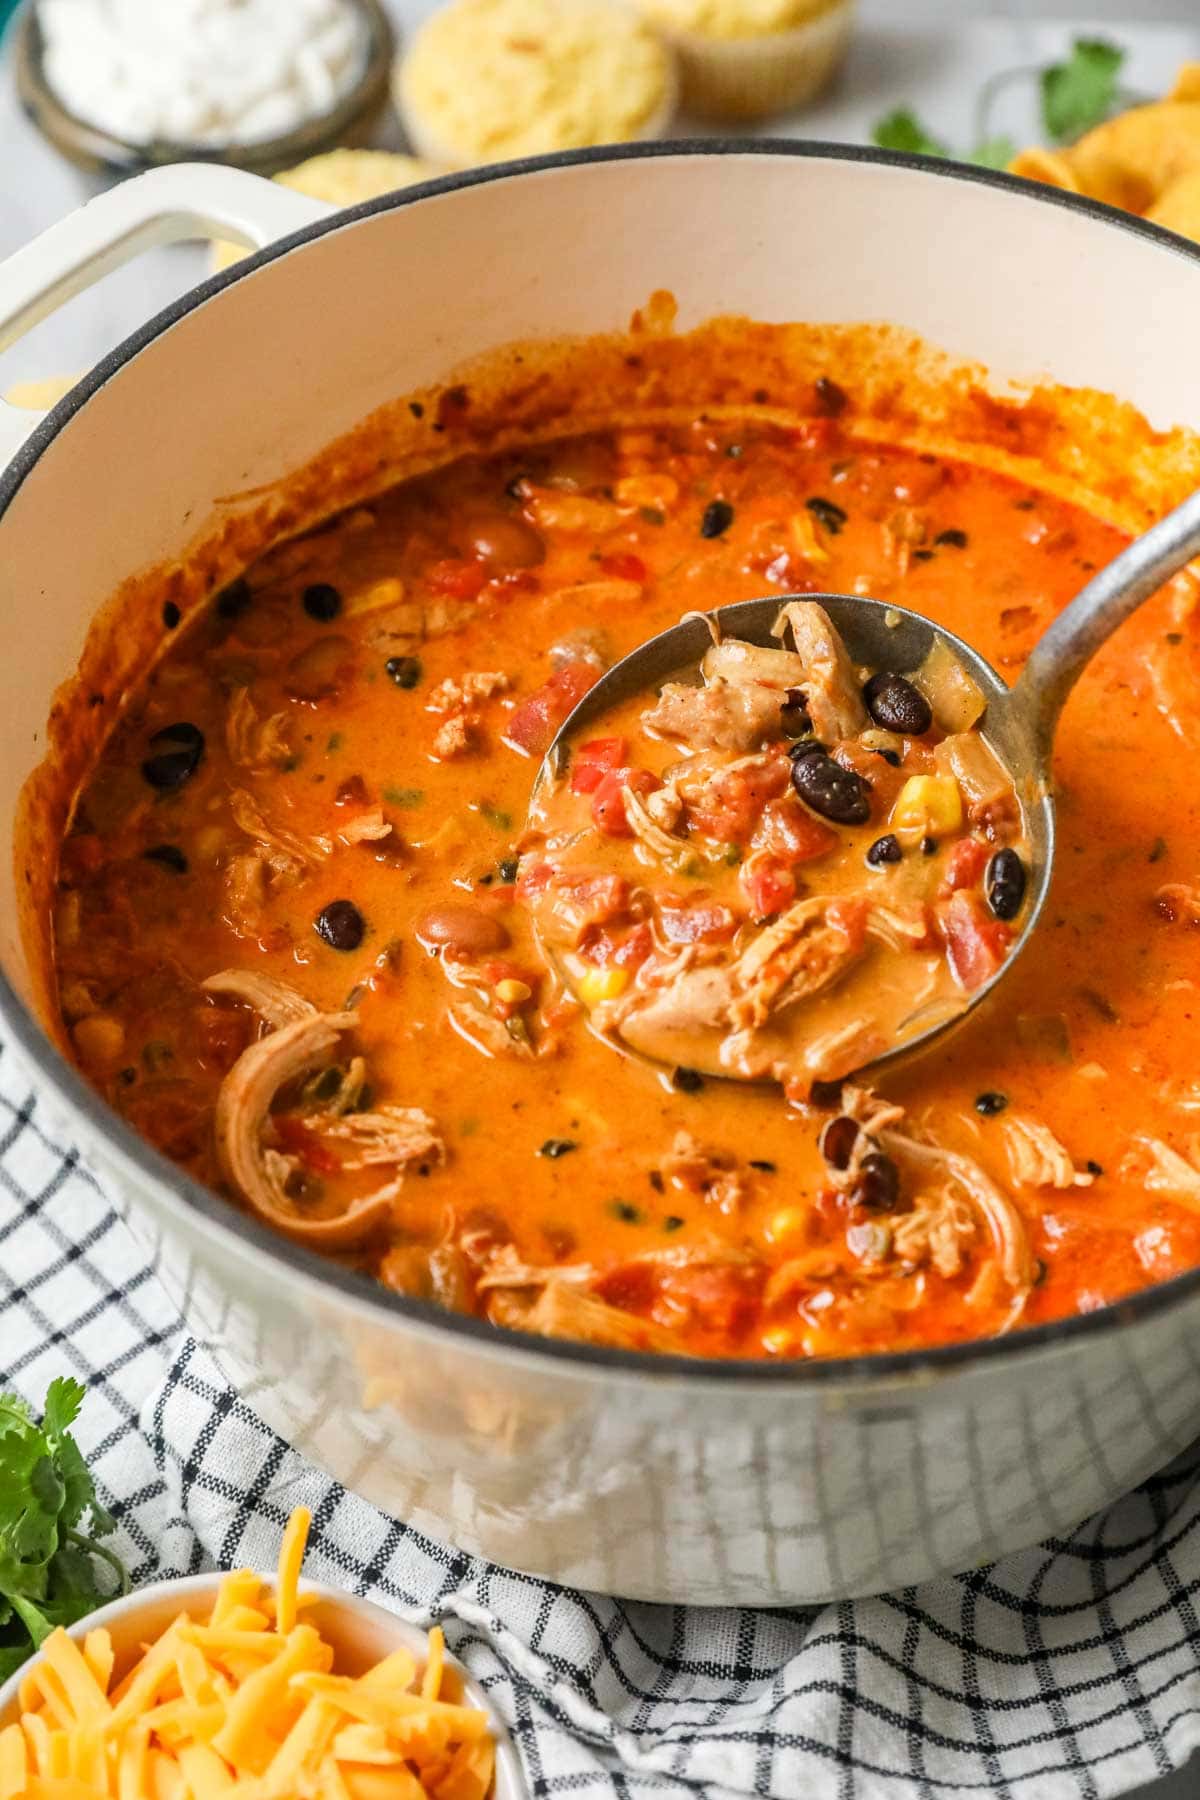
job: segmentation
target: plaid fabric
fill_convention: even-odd
[[[978,1794],[1009,1800],[1103,1800],[1181,1765],[1200,1738],[1200,1449],[1070,1536],[960,1578],[885,1598],[807,1611],[710,1611],[631,1604],[561,1588],[485,1565],[378,1513],[302,1461],[252,1413],[188,1337],[149,1267],[75,1152],[47,1134],[27,1083],[0,1049],[0,1382],[39,1403],[52,1376],[71,1371],[91,1387],[79,1435],[117,1518],[134,1581],[233,1563],[270,1566],[288,1510],[303,1500],[315,1514],[309,1573],[367,1594],[422,1625],[443,1620],[449,1642],[509,1722],[534,1795],[650,1797],[753,1795],[810,1800],[942,1800]]]

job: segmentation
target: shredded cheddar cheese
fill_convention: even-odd
[[[359,1677],[336,1671],[333,1647],[301,1616],[310,1602],[298,1586],[311,1516],[303,1507],[294,1510],[284,1534],[274,1593],[249,1570],[224,1575],[207,1619],[180,1613],[132,1667],[121,1672],[107,1631],[91,1630],[80,1646],[60,1628],[50,1635],[19,1686],[17,1720],[0,1730],[0,1800],[485,1800],[493,1785],[494,1747],[485,1713],[463,1703],[458,1675],[446,1666],[442,1631],[431,1630],[424,1669],[407,1649],[397,1649]]]

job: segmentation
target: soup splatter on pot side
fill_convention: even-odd
[[[1072,697],[1059,736],[1061,850],[1056,885],[1036,943],[949,1049],[879,1087],[829,1084],[804,1101],[630,1059],[597,1038],[537,954],[522,884],[525,808],[541,748],[602,666],[689,611],[776,591],[864,590],[940,619],[1011,676],[1056,613],[1124,539],[1077,508],[967,464],[859,442],[833,417],[796,430],[698,419],[689,427],[625,429],[449,465],[274,550],[184,629],[129,706],[79,798],[62,853],[54,938],[62,1013],[82,1068],[130,1124],[205,1183],[393,1288],[535,1331],[631,1347],[733,1356],[846,1354],[954,1341],[1091,1308],[1200,1261],[1200,1171],[1189,1154],[1200,1098],[1195,1086],[1199,812],[1182,763],[1197,686],[1195,635],[1176,593],[1159,596],[1106,647]],[[584,939],[605,966],[604,893],[581,896]],[[679,871],[680,911],[705,907],[705,878]]]

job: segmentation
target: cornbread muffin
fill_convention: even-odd
[[[18,408],[39,411],[50,409],[71,390],[82,377],[78,375],[51,377],[20,382],[13,385],[4,393],[3,398],[8,404]]]
[[[413,157],[378,150],[341,148],[311,158],[294,168],[280,173],[274,178],[281,184],[310,197],[340,207],[354,205],[428,178],[435,172]],[[213,271],[217,272],[231,265],[247,253],[243,247],[226,241],[216,241],[213,246]]]
[[[411,143],[423,158],[458,167],[544,152],[654,136],[666,126],[673,108],[677,84],[672,54],[648,23],[614,0],[452,0],[423,25],[398,69],[395,99]]]
[[[854,0],[637,0],[643,14],[664,33],[678,54],[684,107],[700,116],[723,121],[753,121],[799,105],[816,95],[832,77],[844,54],[853,21]]]

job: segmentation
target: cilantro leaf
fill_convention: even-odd
[[[1073,141],[1108,116],[1116,97],[1118,76],[1126,55],[1122,48],[1102,40],[1076,39],[1068,61],[1047,67],[1041,73],[1041,95],[1043,119],[1048,135],[1057,142]]]
[[[950,156],[949,148],[930,133],[914,111],[908,107],[899,107],[877,121],[872,129],[872,140],[879,147],[909,154],[922,154],[942,158]]]
[[[98,1564],[104,1564],[123,1592],[129,1585],[121,1561],[97,1540],[114,1530],[114,1521],[97,1499],[93,1478],[69,1429],[79,1413],[86,1391],[74,1380],[60,1379],[51,1383],[41,1424],[19,1397],[0,1393],[0,1682],[22,1664],[56,1625],[69,1625],[112,1597],[113,1581],[99,1578]]]
[[[979,166],[994,169],[1005,169],[1016,154],[1016,145],[1010,137],[998,135],[983,140],[976,147],[969,160]]]

